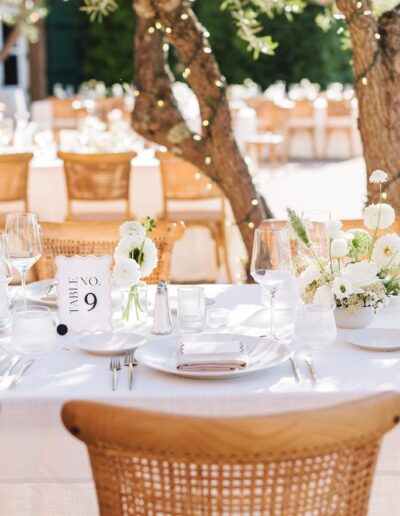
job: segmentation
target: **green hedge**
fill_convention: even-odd
[[[303,13],[295,16],[294,21],[290,22],[282,15],[263,20],[266,33],[270,33],[279,44],[274,57],[262,56],[254,62],[251,52],[246,51],[246,44],[236,36],[235,28],[228,12],[221,12],[219,0],[200,0],[193,5],[201,21],[211,34],[210,41],[219,62],[222,72],[230,83],[240,83],[246,78],[250,77],[264,88],[278,79],[286,80],[288,83],[297,82],[304,77],[325,87],[327,83],[335,81],[351,83],[352,75],[349,63],[350,53],[341,50],[339,38],[333,29],[324,33],[315,23],[315,18],[323,9],[315,5],[308,5]],[[79,43],[82,66],[82,74],[84,79],[94,78],[105,81],[108,85],[120,81],[130,81],[133,75],[132,62],[135,17],[132,11],[132,0],[119,0],[119,8],[101,23],[90,23],[84,14],[80,12],[77,34]]]

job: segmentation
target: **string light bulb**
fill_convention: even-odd
[[[202,137],[200,136],[202,135],[196,134],[193,135],[193,140],[197,141],[201,141]]]
[[[201,176],[201,173],[200,172],[196,172],[194,176],[195,180],[198,180],[196,181],[200,180]]]
[[[165,103],[164,100],[160,99],[156,101],[158,102],[157,103],[158,107],[164,107]]]
[[[370,10],[366,10],[362,13],[366,16],[368,16],[372,14],[372,11]]]
[[[171,27],[167,27],[166,26],[165,31],[167,34],[171,34],[172,33],[172,29]]]
[[[248,226],[250,229],[254,229],[255,228],[255,224],[252,222],[250,222],[249,221]]]
[[[190,16],[186,13],[182,13],[180,18],[182,19],[180,20],[187,20],[189,17]]]
[[[204,160],[204,161],[206,165],[210,165],[212,160],[210,156],[206,156]]]
[[[155,28],[156,27],[152,26],[148,28],[148,32],[149,34],[153,34],[155,32]]]
[[[189,77],[190,73],[191,73],[189,68],[185,68],[182,74],[182,75],[186,80]]]
[[[381,35],[379,33],[375,33],[375,35],[374,35],[376,40],[380,40],[381,39]]]
[[[361,82],[365,87],[368,83],[368,80],[366,76],[364,76],[361,78]]]
[[[168,43],[164,43],[163,46],[163,50],[166,52],[168,52],[169,48],[169,44]]]
[[[223,86],[223,82],[220,80],[215,80],[215,85],[220,88]]]
[[[253,206],[257,206],[259,203],[260,202],[256,199],[252,199],[251,203]]]
[[[203,120],[202,122],[202,126],[204,127],[208,127],[210,124],[209,120]]]
[[[133,93],[134,97],[138,97],[140,94],[139,90],[135,89]]]
[[[160,22],[156,22],[155,25],[156,29],[161,30],[162,28],[162,24]]]
[[[203,48],[203,52],[207,54],[210,54],[212,51],[210,47],[206,46]]]
[[[362,7],[362,1],[358,0],[360,1],[357,1],[356,6],[357,9],[361,9]]]

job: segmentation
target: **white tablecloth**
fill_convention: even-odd
[[[134,390],[128,391],[126,383],[126,370],[121,375],[118,391],[112,393],[108,358],[88,355],[74,347],[75,336],[59,337],[56,347],[50,352],[38,358],[14,391],[0,391],[0,514],[6,516],[96,516],[97,511],[89,464],[85,447],[65,431],[60,421],[60,408],[66,399],[87,399],[120,404],[153,410],[202,415],[239,415],[268,413],[329,405],[388,389],[400,390],[400,352],[385,354],[365,352],[347,344],[339,337],[336,343],[326,350],[314,353],[315,366],[320,380],[315,387],[309,379],[306,365],[299,357],[299,364],[305,379],[301,385],[296,384],[289,362],[273,369],[236,379],[220,381],[204,381],[179,378],[154,371],[142,365],[134,369]],[[216,298],[217,306],[229,307],[234,324],[224,331],[259,335],[265,332],[268,317],[264,307],[260,306],[260,286],[206,286],[206,294]],[[393,493],[400,489],[400,430],[396,430],[386,438],[380,459],[374,488],[370,514],[374,516],[394,516],[400,513],[400,503]],[[293,315],[292,310],[277,310],[280,332],[290,334]],[[381,327],[400,327],[397,314],[387,313],[376,317],[375,325]],[[148,335],[150,327],[139,330]]]

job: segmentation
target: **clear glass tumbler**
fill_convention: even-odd
[[[177,289],[178,299],[177,313],[180,329],[184,332],[198,332],[203,331],[205,314],[205,302],[204,287],[181,287]]]
[[[327,347],[333,343],[337,336],[337,330],[333,310],[333,308],[329,305],[303,304],[296,309],[296,314],[293,329],[293,335],[305,348],[312,349],[322,349]]]
[[[21,308],[16,310],[13,315],[11,337],[11,346],[16,349],[19,353],[29,355],[38,355],[47,351],[55,344],[56,338],[56,333],[53,315],[47,307],[36,307],[31,309],[27,309]]]

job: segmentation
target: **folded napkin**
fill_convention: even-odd
[[[197,372],[198,371],[205,371],[218,372],[238,370],[248,367],[249,359],[244,343],[240,341],[182,341],[177,350],[177,370]]]

